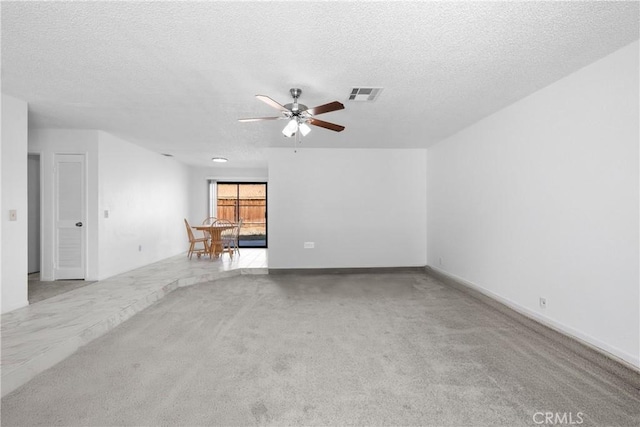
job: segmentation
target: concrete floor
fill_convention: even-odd
[[[91,284],[96,283],[95,281],[75,280],[42,281],[40,279],[40,273],[34,273],[28,275],[28,300],[30,304],[42,301]]]
[[[575,355],[549,343],[543,337],[475,299],[419,272],[375,274],[241,276],[178,289],[2,399],[2,425],[365,425],[506,426],[537,425],[547,413],[581,425],[640,426],[640,398],[638,391]]]

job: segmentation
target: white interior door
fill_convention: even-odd
[[[55,237],[54,276],[55,280],[64,279],[85,279],[86,210],[85,203],[85,155],[71,154],[56,154],[55,159]]]

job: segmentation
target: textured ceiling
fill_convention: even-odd
[[[101,129],[158,152],[169,153],[189,164],[209,165],[211,156],[229,157],[228,167],[265,167],[263,147],[291,146],[292,141],[281,136],[282,122],[238,123],[237,118],[274,115],[276,111],[254,98],[255,93],[267,95],[282,103],[290,102],[289,87],[300,87],[303,91],[301,102],[310,107],[338,99],[347,109],[329,113],[319,118],[347,126],[341,134],[314,127],[302,146],[317,147],[385,148],[426,147],[492,113],[639,38],[639,2],[209,2],[1,2],[2,17],[2,91],[29,102],[31,128]],[[384,87],[381,97],[370,103],[347,101],[351,87]]]

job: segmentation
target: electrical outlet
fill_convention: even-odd
[[[109,218],[109,210],[104,210],[104,218]]]
[[[438,263],[441,267],[443,264],[443,262],[442,257],[439,257],[438,262]]]
[[[547,305],[547,303],[546,298],[541,297],[540,296],[539,301],[540,308],[545,309],[546,309]]]
[[[304,248],[307,249],[314,249],[315,247],[315,242],[304,242]]]
[[[140,253],[142,250],[142,245],[139,245],[138,249]]]

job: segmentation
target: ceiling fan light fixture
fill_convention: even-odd
[[[305,122],[301,122],[298,127],[302,135],[302,136],[306,136],[311,130],[311,129]]]
[[[229,160],[227,158],[219,157],[214,157],[211,159],[213,162],[220,163],[225,163]]]
[[[291,137],[295,134],[298,129],[298,124],[296,119],[291,119],[285,127],[282,132],[283,133],[285,137]]]

